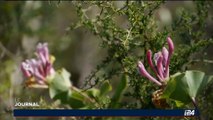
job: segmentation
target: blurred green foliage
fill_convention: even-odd
[[[151,96],[154,91],[159,89],[145,78],[140,76],[136,68],[137,60],[143,60],[146,64],[146,68],[148,65],[145,56],[146,50],[151,49],[155,52],[159,51],[166,42],[166,37],[170,35],[175,43],[175,52],[172,58],[170,66],[171,74],[178,72],[195,69],[203,71],[207,74],[213,74],[213,57],[211,53],[213,41],[213,15],[212,10],[213,4],[209,1],[182,1],[184,2],[172,1],[124,1],[114,2],[99,1],[75,2],[64,1],[58,2],[42,1],[2,1],[0,4],[0,91],[0,119],[13,119],[11,109],[13,109],[14,99],[19,97],[23,100],[29,100],[42,101],[41,108],[69,108],[69,107],[58,104],[57,101],[53,101],[47,96],[48,92],[43,90],[25,88],[23,84],[24,79],[19,69],[21,60],[34,56],[34,50],[36,43],[45,41],[49,43],[51,53],[56,57],[55,68],[65,67],[72,75],[71,79],[74,85],[86,89],[93,87],[97,87],[107,81],[113,86],[109,96],[119,93],[121,96],[117,105],[111,105],[120,108],[128,108],[151,109],[155,108],[151,100]],[[212,119],[213,106],[212,99],[213,98],[212,85],[209,85],[198,98],[198,105],[201,111],[203,119]],[[128,80],[124,86],[120,85],[120,82]],[[117,86],[122,86],[120,91],[115,91]],[[108,105],[101,104],[103,108],[108,108]],[[50,104],[55,102],[56,105]],[[38,96],[42,96],[41,100]]]

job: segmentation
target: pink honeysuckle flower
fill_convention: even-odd
[[[154,65],[152,61],[152,51],[150,50],[148,50],[147,55],[148,62],[151,68],[155,73],[160,80],[162,81],[162,79],[160,75],[159,75],[157,70]],[[157,52],[154,56],[155,60],[156,59],[158,59],[158,57]],[[157,60],[155,62],[155,64],[157,64]]]
[[[145,77],[146,77],[153,82],[154,82],[158,85],[162,85],[159,81],[152,77],[146,70],[142,62],[140,60],[138,63],[139,70],[141,75]]]
[[[172,40],[169,36],[167,39],[167,41],[169,48],[169,55],[171,56],[174,50],[174,45]]]
[[[162,62],[163,62],[163,58],[161,53],[160,52],[159,57],[157,61],[157,67],[158,75],[160,76],[159,80],[162,81],[163,81],[164,78],[163,73],[164,75],[164,70]],[[160,80],[160,78],[161,78],[161,79]]]
[[[45,86],[47,85],[47,81],[46,80],[47,76],[49,76],[54,75],[55,71],[52,64],[50,60],[50,57],[47,43],[41,44],[42,43],[38,43],[36,51],[37,59],[35,59],[25,60],[25,61],[21,63],[21,69],[23,73],[23,75],[29,79],[30,79],[28,83],[29,86],[38,85]]]
[[[168,50],[164,47],[162,49],[163,61],[163,65],[166,66],[168,58],[169,52],[168,54]]]
[[[172,54],[174,50],[174,46],[173,42],[170,37],[167,38],[168,48],[169,46],[169,51],[164,47],[163,46],[162,51],[160,51],[154,54],[154,61],[155,65],[153,64],[152,59],[152,51],[150,50],[149,49],[146,56],[147,56],[148,63],[156,75],[158,79],[156,79],[149,74],[146,70],[142,62],[139,61],[138,64],[139,70],[141,75],[147,78],[151,81],[155,83],[160,86],[164,84],[163,83],[169,76],[169,69],[170,59]]]
[[[31,77],[30,67],[31,69],[30,65],[25,62],[22,62],[21,65],[21,69],[24,75],[24,76],[29,77]],[[26,70],[27,69],[29,70]]]
[[[44,64],[46,64],[50,62],[49,58],[49,54],[48,45],[47,43],[42,44],[40,42],[37,46],[36,53],[37,51],[38,57],[43,63]]]
[[[167,41],[169,49],[169,53],[167,63],[166,61],[165,72],[165,77],[168,77],[169,75],[169,65],[171,56],[174,50],[174,46],[173,42],[169,36],[167,39]]]

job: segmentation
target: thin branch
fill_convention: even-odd
[[[77,88],[73,86],[71,86],[70,89],[77,92],[83,96],[90,102],[96,106],[96,107],[101,108],[100,104],[95,100],[90,97],[86,94],[81,91]]]
[[[213,60],[208,60],[206,59],[202,60],[198,59],[196,60],[192,60],[188,63],[199,62],[203,62],[211,64],[213,64]]]
[[[2,49],[5,54],[15,61],[17,59],[13,56],[15,56],[13,53],[6,49],[8,48],[4,47],[4,46],[0,41],[0,49]]]
[[[195,98],[194,97],[190,98],[192,99],[192,102],[196,110],[198,110],[199,113],[199,111],[198,106]],[[199,114],[198,116],[198,120],[201,120],[201,118]]]
[[[128,40],[132,31],[135,26],[136,22],[134,22],[132,27],[128,30],[127,31],[128,35],[127,33],[126,40],[125,38],[123,45],[124,43],[124,47],[125,47]]]

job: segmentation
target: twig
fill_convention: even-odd
[[[198,106],[196,102],[196,100],[193,96],[191,99],[192,99],[192,102],[195,108],[199,113],[198,118],[198,120],[201,120],[200,112],[199,111]]]
[[[203,62],[211,64],[213,64],[213,60],[208,60],[206,59],[202,60],[196,59],[198,60],[192,60],[188,63],[197,62]]]
[[[127,31],[128,35],[127,33],[126,40],[125,38],[123,45],[124,43],[124,47],[125,47],[128,40],[132,31],[135,26],[136,22],[134,22],[132,27],[128,30]]]
[[[4,51],[2,52],[6,52],[4,53],[15,61],[17,59],[13,56],[15,56],[13,53],[6,49],[8,48],[4,47],[4,46],[0,41],[0,48]]]
[[[96,101],[90,97],[86,94],[81,91],[77,88],[73,86],[71,86],[70,89],[77,92],[86,98],[86,99],[97,107],[100,108],[100,106],[97,101]]]

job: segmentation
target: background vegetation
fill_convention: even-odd
[[[69,106],[59,104],[58,101],[54,101],[49,98],[47,90],[26,88],[24,84],[25,79],[20,70],[20,63],[27,58],[30,58],[34,56],[35,47],[38,42],[48,42],[51,53],[55,56],[56,60],[54,68],[66,68],[71,74],[71,78],[73,85],[79,88],[86,89],[93,87],[98,88],[102,82],[108,80],[112,86],[112,91],[108,94],[115,102],[108,105],[108,103],[102,103],[103,108],[121,108],[154,109],[155,107],[151,100],[151,94],[159,88],[145,78],[140,76],[137,69],[137,61],[141,60],[145,62],[147,67],[147,62],[145,58],[145,54],[148,49],[152,49],[153,53],[159,51],[166,42],[167,35],[171,37],[175,44],[175,52],[172,57],[170,69],[170,74],[193,69],[203,71],[208,75],[213,75],[213,57],[211,52],[213,49],[213,9],[213,3],[206,1],[199,2],[185,1],[181,2],[177,1],[159,1],[151,2],[152,1],[139,2],[133,1],[129,2],[125,1],[113,2],[73,2],[65,1],[61,2],[21,1],[15,2],[0,2],[0,98],[0,119],[14,119],[11,112],[14,106],[14,99],[40,101],[42,108],[69,108]],[[208,85],[199,97],[198,105],[202,113],[202,119],[212,119],[213,105],[213,90],[212,85]],[[117,98],[112,97],[116,93],[116,89],[125,76],[127,81],[120,93],[121,97]]]

